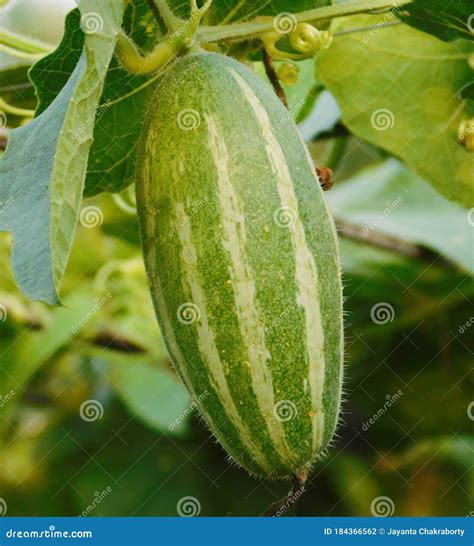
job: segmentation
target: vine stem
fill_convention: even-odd
[[[399,0],[395,2],[389,2],[386,0],[359,0],[353,2],[333,5],[314,9],[294,14],[295,21],[299,23],[306,22],[311,22],[315,23],[349,15],[354,15],[364,13],[369,13],[383,9],[399,8],[412,0]],[[198,41],[202,43],[226,40],[238,40],[255,38],[262,34],[275,29],[274,25],[275,21],[274,18],[258,18],[252,21],[212,27],[204,26],[200,27],[197,34]]]
[[[25,117],[34,117],[34,110],[19,108],[8,104],[5,100],[0,97],[0,111],[11,114],[16,116]]]
[[[169,6],[167,0],[153,0],[155,5],[165,24],[169,32],[173,32],[179,29],[183,25],[184,21],[177,17],[173,12]]]
[[[30,39],[28,38],[1,30],[0,33],[0,43],[8,47],[22,52],[36,54],[44,54],[51,53],[55,49],[44,43]]]
[[[276,94],[281,101],[284,106],[288,109],[288,102],[284,91],[281,85],[277,74],[271,57],[265,49],[263,49],[263,61],[265,69],[266,74]]]

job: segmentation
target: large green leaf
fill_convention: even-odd
[[[104,371],[112,387],[129,410],[131,414],[152,428],[173,435],[179,435],[185,431],[189,416],[193,413],[189,394],[179,379],[169,370],[154,365],[151,358],[138,359],[133,355],[121,353],[114,351],[106,350],[100,352],[98,357],[105,365]]]
[[[331,209],[335,217],[361,228],[362,237],[369,242],[374,234],[381,233],[412,244],[424,246],[442,255],[455,263],[465,271],[473,271],[472,252],[474,241],[473,231],[468,221],[468,211],[460,205],[445,200],[424,181],[413,173],[397,160],[392,159],[380,164],[364,169],[348,180],[338,185],[327,196]]]
[[[65,307],[55,308],[52,312],[44,328],[37,331],[31,330],[22,332],[1,354],[0,382],[2,386],[2,393],[13,391],[15,394],[13,400],[0,406],[0,420],[2,425],[6,424],[5,418],[11,414],[20,401],[24,391],[33,378],[34,374],[44,365],[48,364],[55,353],[62,347],[70,342],[74,331],[78,330],[96,304],[94,297],[88,286],[83,284],[65,298]]]
[[[474,19],[473,14],[474,10],[472,4],[464,0],[451,0],[447,3],[446,0],[416,0],[404,6],[402,11],[398,13],[399,17],[408,24],[423,31],[431,34],[445,41],[450,41],[458,39],[463,39],[474,40]]]
[[[472,70],[467,63],[469,53],[473,51],[473,46],[467,42],[446,43],[405,25],[400,25],[364,32],[357,32],[338,36],[330,48],[317,57],[317,68],[322,79],[335,96],[341,108],[344,122],[357,135],[385,149],[404,160],[411,168],[430,182],[447,198],[472,207],[474,201],[474,154],[457,141],[458,129],[462,121],[471,117],[467,104],[460,98],[461,91],[472,78]],[[378,21],[371,16],[359,16],[343,19],[334,30],[338,31],[370,26]]]
[[[116,59],[112,59],[106,77],[102,95],[95,120],[93,135],[94,139],[90,152],[84,191],[85,196],[91,196],[103,191],[119,191],[133,182],[136,157],[136,145],[144,119],[147,104],[154,89],[153,83],[157,80],[157,75],[145,77],[134,76],[121,69]],[[74,9],[67,17],[63,41],[55,52],[40,61],[32,68],[30,75],[36,87],[39,103],[39,113],[48,106],[61,91],[78,60],[84,39],[84,34],[81,29],[79,11]],[[159,34],[156,21],[146,0],[133,0],[125,13],[123,27],[143,51],[148,51],[154,45]]]
[[[0,231],[11,231],[14,241],[13,260],[16,278],[23,291],[32,299],[55,303],[59,303],[59,287],[72,246],[82,195],[89,150],[92,142],[93,122],[108,68],[115,46],[115,31],[121,24],[125,2],[107,1],[100,4],[91,0],[81,0],[79,5],[85,21],[95,24],[95,32],[88,33],[85,40],[84,51],[66,84],[48,108],[30,123],[13,131],[9,140],[7,150],[0,163],[0,200],[3,204],[0,216]]]

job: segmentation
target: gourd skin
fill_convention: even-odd
[[[307,150],[289,114],[267,84],[245,66],[229,58],[213,53],[201,53],[180,58],[162,78],[150,107],[140,146],[137,200],[143,249],[152,298],[164,340],[177,371],[193,396],[206,423],[233,460],[253,474],[273,478],[303,476],[332,440],[339,416],[343,368],[342,292],[337,237]]]

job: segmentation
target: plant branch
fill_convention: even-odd
[[[277,74],[271,57],[265,49],[263,49],[263,61],[265,69],[266,74],[276,94],[286,108],[288,108],[288,102],[284,91],[281,85]]]
[[[5,100],[0,97],[0,111],[17,116],[24,117],[34,117],[34,110],[19,108],[8,104]]]
[[[386,0],[359,0],[353,2],[333,5],[314,9],[302,12],[294,15],[295,20],[299,23],[306,22],[310,22],[315,23],[329,20],[340,17],[365,13],[370,13],[382,9],[390,9],[395,7],[399,7],[410,2],[412,0],[400,0],[396,2],[389,2]],[[212,27],[202,26],[198,31],[198,41],[202,43],[219,41],[224,40],[238,40],[258,38],[261,34],[275,30],[274,24],[275,22],[274,18],[257,18],[252,21]]]
[[[359,243],[366,244],[371,246],[393,251],[400,255],[415,259],[430,264],[435,263],[447,269],[454,271],[460,271],[455,263],[439,254],[428,249],[414,245],[408,242],[386,235],[374,230],[367,230],[356,225],[340,220],[335,220],[337,230],[340,236],[357,241]]]
[[[179,29],[184,23],[184,21],[175,15],[169,6],[167,0],[153,0],[155,7],[158,11],[162,18],[169,32],[173,32]]]
[[[281,499],[271,504],[262,515],[264,517],[272,517],[279,516],[288,511],[299,499],[305,491],[305,484],[308,474],[306,472],[299,475],[295,475],[293,478],[293,484],[291,489],[287,495]]]
[[[0,32],[0,43],[6,46],[26,53],[39,54],[47,54],[53,51],[52,47],[42,42],[33,40],[28,38],[2,30]]]

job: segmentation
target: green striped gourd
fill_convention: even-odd
[[[151,293],[161,330],[176,368],[193,396],[205,421],[233,460],[255,475],[276,478],[302,476],[331,441],[338,419],[341,397],[343,347],[342,294],[336,233],[306,148],[290,116],[265,82],[236,60],[209,52],[183,57],[163,76],[151,105],[140,147],[137,197],[143,249]]]

